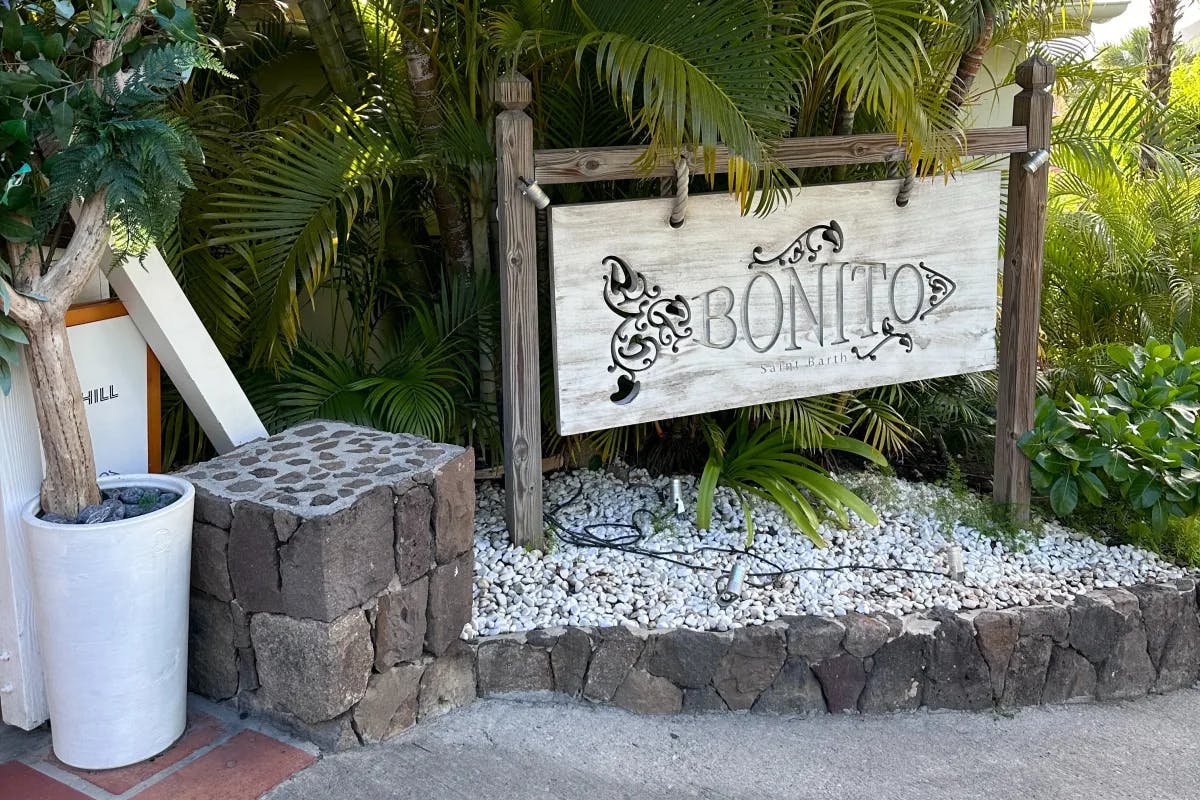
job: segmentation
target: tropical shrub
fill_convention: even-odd
[[[1171,345],[1151,339],[1145,347],[1109,346],[1107,355],[1120,368],[1097,396],[1074,395],[1057,405],[1047,396],[1039,398],[1033,430],[1020,439],[1020,446],[1032,462],[1033,487],[1047,494],[1053,513],[1065,517],[1075,512],[1082,502],[1096,507],[1118,505],[1146,523],[1153,532],[1162,533],[1172,520],[1192,519],[1200,509],[1200,419],[1200,347],[1188,348],[1178,336]]]
[[[728,428],[722,428],[710,419],[704,419],[704,429],[709,445],[709,456],[700,479],[697,506],[697,526],[706,529],[711,523],[716,486],[722,485],[732,489],[742,506],[748,546],[753,542],[752,502],[756,499],[777,503],[797,528],[819,547],[826,544],[817,527],[830,516],[842,525],[848,524],[848,511],[853,511],[870,524],[878,524],[878,516],[859,496],[829,476],[826,469],[801,452],[800,442],[777,425],[768,424],[752,427],[744,415]],[[849,453],[885,467],[886,461],[879,452],[860,441],[846,437],[825,435],[810,444],[810,449],[835,450]]]

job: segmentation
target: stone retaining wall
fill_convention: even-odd
[[[422,719],[469,702],[475,698],[474,657],[459,635],[471,616],[473,573],[474,455],[458,447],[336,423],[305,424],[179,473],[196,486],[189,649],[189,689],[214,700],[233,699],[239,706],[265,715],[330,750],[383,739]]]
[[[902,619],[888,615],[804,616],[726,632],[648,631],[625,628],[566,628],[484,638],[475,642],[479,695],[549,690],[642,713],[725,710],[794,714],[837,712],[886,712],[921,708],[975,710],[1133,697],[1189,686],[1200,677],[1200,622],[1195,581],[1188,579],[1175,583],[1097,590],[1077,598],[1069,607],[1054,605],[957,613],[942,610]]]
[[[470,702],[478,695],[546,691],[644,713],[725,710],[777,713],[882,712],[921,708],[976,710],[1137,696],[1188,686],[1200,678],[1200,621],[1194,580],[1090,592],[1066,607],[1053,605],[956,613],[941,610],[902,619],[888,615],[802,616],[726,632],[650,631],[621,627],[548,629],[463,642],[459,637],[472,609],[474,486],[473,454],[456,447],[323,421],[304,425],[180,473],[197,487],[193,551],[189,684],[193,691],[259,713],[331,750],[385,739],[421,720]]]

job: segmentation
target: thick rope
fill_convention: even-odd
[[[675,189],[673,206],[669,221],[671,226],[675,228],[681,227],[685,221],[689,190],[690,170],[686,157],[681,155],[675,163]]]
[[[915,169],[913,164],[906,162],[906,168],[904,178],[896,198],[896,204],[900,207],[905,207],[909,203],[910,196],[915,184]]]

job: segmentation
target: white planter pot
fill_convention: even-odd
[[[50,714],[53,749],[60,760],[74,767],[90,769],[117,768],[152,757],[172,745],[185,728],[190,555],[194,499],[194,487],[179,478],[162,475],[123,475],[100,479],[101,488],[142,486],[179,493],[180,499],[159,511],[122,521],[93,525],[61,525],[38,520],[39,500],[30,501],[22,515],[32,574],[35,617]]]

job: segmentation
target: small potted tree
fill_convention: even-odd
[[[193,490],[186,482],[167,476],[133,475],[98,480],[81,390],[68,344],[65,314],[111,249],[115,261],[140,255],[174,225],[182,193],[191,187],[185,161],[200,154],[195,140],[169,111],[167,99],[198,68],[221,69],[197,36],[191,10],[175,0],[53,0],[9,0],[0,11],[0,146],[0,231],[6,246],[0,268],[0,390],[10,391],[13,366],[24,357],[30,374],[45,466],[40,496],[31,500],[22,517],[31,570],[35,612],[56,755],[70,765],[87,768],[119,767],[157,754],[181,735],[185,722],[188,581]]]

